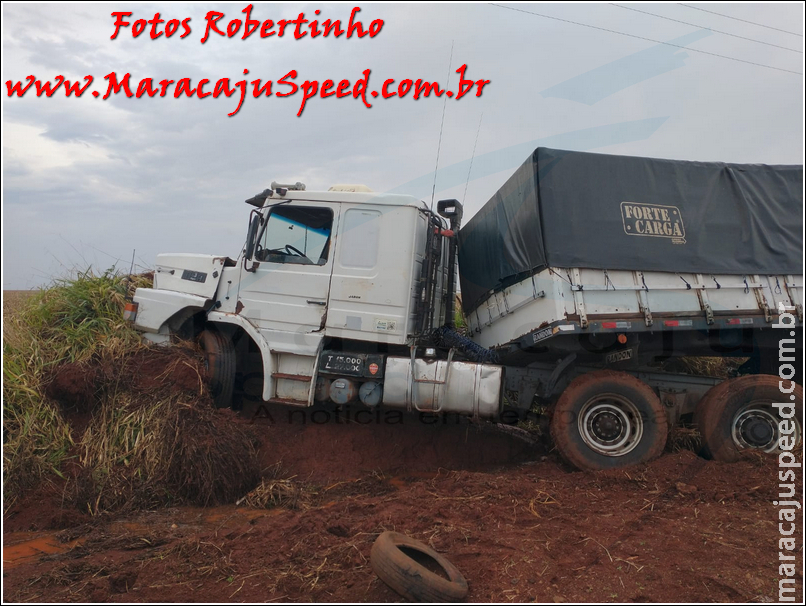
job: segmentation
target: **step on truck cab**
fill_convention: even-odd
[[[548,430],[562,457],[580,469],[612,468],[646,462],[663,451],[671,427],[682,421],[700,426],[704,455],[730,461],[748,450],[778,452],[802,441],[802,251],[803,167],[687,162],[538,149],[464,227],[462,206],[457,200],[440,200],[435,211],[414,197],[374,193],[363,186],[341,185],[324,192],[308,192],[303,184],[273,185],[252,198],[245,246],[236,259],[211,255],[158,255],[153,288],[136,290],[134,322],[149,341],[168,343],[173,337],[198,339],[204,345],[216,406],[251,400],[297,407],[350,405],[438,414],[457,413],[493,421],[534,418]],[[696,376],[685,371],[692,355],[713,361],[739,357],[735,378]],[[454,326],[458,267],[466,328]]]

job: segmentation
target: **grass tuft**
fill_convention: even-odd
[[[682,373],[697,376],[712,377],[725,379],[737,376],[739,367],[747,361],[747,358],[710,357],[703,356],[690,356],[686,357],[679,357],[670,359],[663,364],[663,370],[667,372]]]
[[[61,474],[60,469],[73,444],[70,428],[59,406],[44,395],[51,371],[61,363],[89,359],[102,353],[112,354],[139,346],[140,336],[121,319],[126,297],[137,287],[151,285],[147,278],[123,276],[110,269],[98,275],[89,269],[68,279],[62,279],[18,303],[19,309],[4,315],[3,346],[3,422],[4,508],[10,506],[24,490],[31,487],[50,474]]]
[[[315,494],[310,487],[306,487],[290,478],[286,479],[264,478],[259,485],[247,494],[240,502],[250,507],[260,509],[269,509],[277,507],[283,507],[294,510],[299,509],[308,509]]]

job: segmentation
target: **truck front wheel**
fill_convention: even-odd
[[[222,333],[214,329],[207,329],[201,335],[200,340],[205,356],[205,367],[207,371],[212,398],[216,408],[227,408],[231,406],[234,391],[236,364],[236,356],[234,347],[231,339]]]
[[[603,370],[588,373],[576,378],[563,392],[555,406],[550,425],[552,439],[562,457],[580,470],[598,470],[624,467],[648,462],[661,454],[668,438],[668,417],[658,398],[649,386],[633,376],[623,372]]]

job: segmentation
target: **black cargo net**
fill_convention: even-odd
[[[499,359],[498,354],[492,350],[484,348],[458,332],[449,326],[443,326],[433,330],[429,336],[431,342],[438,347],[445,348],[454,348],[469,360],[480,363],[499,364]]]

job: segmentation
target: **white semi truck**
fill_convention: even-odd
[[[245,246],[238,257],[168,253],[157,257],[153,288],[136,290],[131,317],[149,341],[168,344],[174,336],[200,339],[205,350],[215,404],[224,407],[251,394],[262,401],[293,407],[356,405],[438,414],[456,413],[497,422],[507,410],[522,419],[536,403],[547,412],[552,439],[563,458],[580,469],[612,468],[646,462],[663,451],[671,426],[692,413],[700,426],[706,455],[732,461],[748,448],[773,452],[802,437],[802,391],[799,384],[802,355],[802,168],[680,162],[538,149],[469,223],[461,229],[462,205],[456,200],[440,200],[435,212],[415,197],[373,193],[363,186],[335,186],[326,192],[308,192],[303,184],[273,185],[247,201],[252,206]],[[747,357],[738,377],[725,380],[662,371],[659,361],[690,356]],[[454,324],[458,266],[467,327],[460,331]]]

